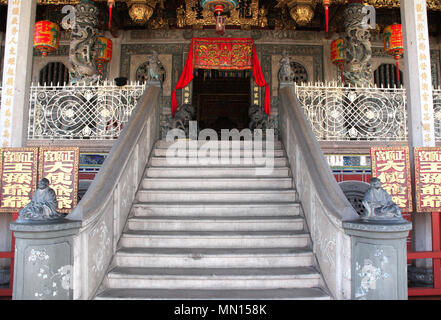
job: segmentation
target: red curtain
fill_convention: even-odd
[[[261,69],[256,50],[255,49],[254,42],[253,45],[253,59],[252,57],[253,65],[253,76],[257,85],[261,87],[265,86],[265,98],[264,102],[265,112],[268,115],[270,115],[271,109],[271,102],[269,86],[266,82]]]
[[[180,78],[175,88],[173,89],[172,94],[172,102],[171,100],[172,108],[171,110],[172,114],[173,119],[178,106],[176,94],[175,90],[177,89],[181,89],[187,86],[193,79],[193,46],[193,42],[192,40],[190,47],[185,66]]]
[[[225,44],[229,44],[233,41],[244,40],[249,40],[252,44],[252,68],[253,76],[257,85],[261,87],[265,87],[265,112],[268,116],[271,112],[270,99],[270,93],[269,86],[266,82],[263,75],[255,48],[254,43],[252,39],[248,39],[212,38],[202,38],[206,41],[210,41],[210,39],[218,44],[220,40],[225,42]],[[196,38],[192,40],[187,58],[184,69],[178,82],[172,93],[172,106],[171,113],[173,118],[178,107],[176,95],[176,89],[181,89],[185,87],[193,80],[194,58],[194,47],[193,45],[195,40],[200,38]],[[213,68],[217,68],[221,69],[223,67],[220,65],[218,66],[213,66]]]

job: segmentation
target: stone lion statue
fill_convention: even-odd
[[[267,126],[267,116],[264,111],[263,108],[258,105],[252,105],[249,109],[248,113],[249,115],[250,122],[249,123],[249,129],[253,130],[258,129],[266,130]]]
[[[184,130],[187,136],[188,136],[189,132],[189,122],[193,120],[196,114],[195,109],[191,104],[182,104],[178,109],[175,114],[174,119],[174,128],[180,129]]]

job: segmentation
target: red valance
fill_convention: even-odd
[[[172,116],[174,116],[178,106],[175,90],[185,88],[193,79],[193,72],[194,68],[239,70],[252,69],[254,79],[257,85],[261,87],[265,87],[265,113],[270,115],[270,95],[269,86],[266,82],[263,75],[255,48],[253,40],[248,38],[193,38],[191,44],[183,72],[177,84],[172,93]]]

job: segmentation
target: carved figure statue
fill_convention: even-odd
[[[63,214],[56,211],[58,205],[55,192],[52,188],[49,187],[49,180],[43,177],[38,183],[38,188],[34,193],[32,199],[24,208],[19,211],[19,216],[16,222],[44,222],[62,219],[65,218]]]
[[[280,61],[280,68],[278,78],[279,76],[279,82],[290,82],[294,81],[295,75],[295,74],[291,67],[289,55],[287,54],[286,50],[283,50],[282,57]]]
[[[373,177],[370,181],[370,186],[364,197],[362,201],[363,204],[366,209],[366,214],[360,218],[367,220],[402,220],[401,209],[393,201],[391,197],[385,189],[381,188],[381,183],[380,179]]]
[[[75,8],[75,18],[72,27],[69,57],[70,63],[72,67],[70,71],[71,75],[71,81],[74,83],[78,81],[83,81],[89,84],[99,80],[99,73],[95,61],[96,51],[95,47],[96,43],[98,19],[98,10],[94,3],[88,0],[82,0]]]
[[[152,81],[157,80],[155,81],[160,81],[161,77],[160,76],[162,72],[161,71],[161,64],[158,58],[158,53],[154,50],[151,56],[150,54],[147,59],[148,63],[148,70],[147,81]]]
[[[195,115],[195,108],[190,104],[183,104],[183,105],[179,107],[175,114],[174,119],[174,128],[180,129],[184,130],[187,136],[188,136],[189,132],[189,121],[192,121]]]
[[[267,116],[264,111],[262,107],[258,105],[253,105],[249,108],[248,112],[250,121],[249,124],[249,129],[251,130],[260,129],[264,130],[267,129]]]

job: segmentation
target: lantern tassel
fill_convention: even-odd
[[[399,62],[400,61],[396,60],[396,66],[397,80],[398,84],[400,82],[399,67]]]
[[[109,4],[109,24],[108,22],[109,26],[109,31],[111,28],[111,20],[113,8],[113,5],[111,4]]]
[[[328,32],[328,28],[329,16],[329,11],[328,6],[325,6],[325,10],[326,22],[326,32]]]

